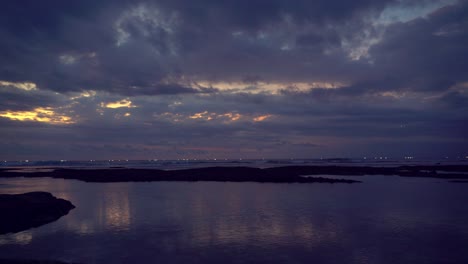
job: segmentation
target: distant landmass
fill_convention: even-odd
[[[121,167],[90,169],[56,168],[23,171],[19,169],[0,169],[0,177],[46,177],[81,180],[87,182],[133,182],[158,181],[204,181],[249,182],[292,183],[355,183],[360,181],[348,179],[327,178],[322,175],[354,176],[359,175],[394,175],[406,177],[428,177],[448,179],[468,179],[468,165],[419,165],[417,166],[402,166],[388,167],[366,166],[287,166],[267,168],[239,167],[212,167],[171,170],[149,169],[138,169]]]

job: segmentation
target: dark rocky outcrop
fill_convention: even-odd
[[[19,194],[0,194],[0,234],[4,234],[14,232],[19,232],[31,228],[36,227],[55,221],[66,214],[75,207],[72,203],[66,200],[55,198],[52,194],[45,192],[29,192],[31,193]]]

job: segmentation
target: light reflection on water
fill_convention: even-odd
[[[468,254],[464,249],[468,242],[468,214],[466,185],[449,183],[439,179],[418,179],[382,176],[357,177],[365,182],[361,184],[275,184],[198,182],[194,183],[176,182],[130,183],[87,183],[71,180],[41,178],[35,179],[28,178],[0,179],[0,193],[20,193],[32,191],[48,191],[59,197],[72,201],[77,207],[66,216],[51,224],[18,233],[0,236],[0,258],[23,258],[54,259],[84,263],[145,263],[150,262],[185,263],[253,263],[322,263],[468,263]]]

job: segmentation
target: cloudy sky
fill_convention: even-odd
[[[0,12],[0,159],[10,160],[85,159],[256,158],[301,158],[387,156],[399,158],[405,156],[428,157],[467,156],[468,150],[468,1],[446,0],[202,0],[160,0],[148,1],[108,0],[96,1],[26,0],[22,1],[2,1]]]

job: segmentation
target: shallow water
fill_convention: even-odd
[[[15,234],[0,235],[0,258],[53,259],[85,263],[248,263],[468,263],[468,205],[468,185],[452,183],[439,179],[411,178],[388,176],[353,177],[364,181],[360,184],[294,184],[186,182],[120,183],[88,183],[72,180],[42,178],[34,179],[28,178],[0,179],[0,193],[20,193],[32,191],[46,191],[70,201],[78,207],[54,223]]]

